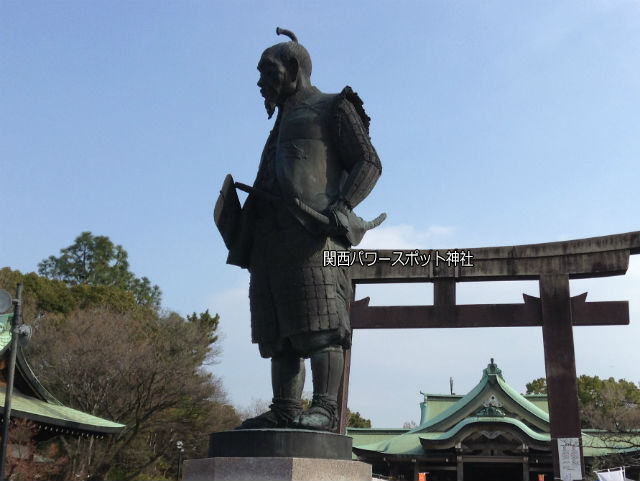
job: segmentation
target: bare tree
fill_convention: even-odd
[[[242,420],[248,419],[254,417],[263,413],[268,410],[269,410],[270,402],[266,400],[262,399],[253,398],[251,402],[248,406],[244,408],[239,410],[239,415]]]

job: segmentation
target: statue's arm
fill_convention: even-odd
[[[382,168],[380,160],[371,142],[368,132],[369,118],[362,107],[362,101],[348,86],[337,98],[335,108],[335,134],[340,155],[344,168],[349,174],[343,185],[339,201],[343,202],[347,208],[352,209],[358,205],[372,190],[381,174]]]

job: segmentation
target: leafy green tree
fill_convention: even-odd
[[[0,269],[0,287],[13,293],[17,284],[21,282],[24,286],[23,314],[25,319],[35,319],[45,315],[49,318],[60,318],[78,309],[84,309],[96,307],[106,307],[118,312],[131,312],[136,310],[145,309],[138,305],[132,293],[112,286],[98,286],[83,284],[69,286],[62,281],[45,278],[33,273],[23,274],[19,271],[6,267]]]
[[[217,328],[218,328],[220,318],[218,314],[212,316],[207,309],[206,311],[200,314],[192,313],[191,315],[187,315],[187,320],[197,326],[200,331],[209,333],[207,340],[211,348],[211,354],[216,356],[219,352],[213,347],[218,340]]]
[[[577,385],[581,419],[583,428],[596,428],[616,431],[640,428],[640,387],[635,383],[622,379],[616,380],[612,377],[603,380],[597,376],[580,375],[577,379]],[[546,378],[538,378],[526,384],[527,394],[547,394]]]
[[[628,431],[640,428],[640,388],[634,383],[623,379],[615,380],[612,376],[608,379],[601,379],[597,376],[589,376],[583,375],[578,378],[578,391],[583,427],[603,429],[610,431]]]
[[[546,378],[538,378],[529,383],[526,384],[526,394],[547,394]]]
[[[352,412],[347,408],[347,414],[348,418],[347,425],[348,427],[361,428],[371,428],[371,420],[365,418],[361,416],[359,412]]]
[[[38,268],[39,274],[50,279],[59,280],[70,286],[79,285],[105,286],[118,288],[132,293],[138,304],[156,309],[160,308],[161,292],[157,285],[152,285],[149,279],[145,277],[138,278],[129,270],[128,253],[121,245],[115,245],[107,236],[95,236],[90,232],[83,232],[77,237],[72,245],[61,249],[59,257],[51,256],[39,263]]]

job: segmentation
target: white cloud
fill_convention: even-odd
[[[422,248],[427,247],[427,243],[433,243],[434,239],[450,236],[454,231],[453,227],[432,225],[425,230],[420,230],[412,225],[403,224],[388,226],[384,225],[369,231],[365,236],[362,243],[356,247],[364,249],[403,249]]]

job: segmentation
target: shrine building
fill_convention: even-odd
[[[492,359],[477,385],[466,395],[423,394],[425,399],[420,404],[420,424],[413,429],[347,428],[347,434],[353,438],[354,458],[372,464],[374,474],[389,476],[393,479],[440,481],[553,481],[553,469],[547,395],[524,395],[519,393],[506,382],[501,371]],[[639,442],[627,444],[605,440],[602,431],[583,429],[582,434],[583,452],[587,471],[595,457],[640,451]]]

